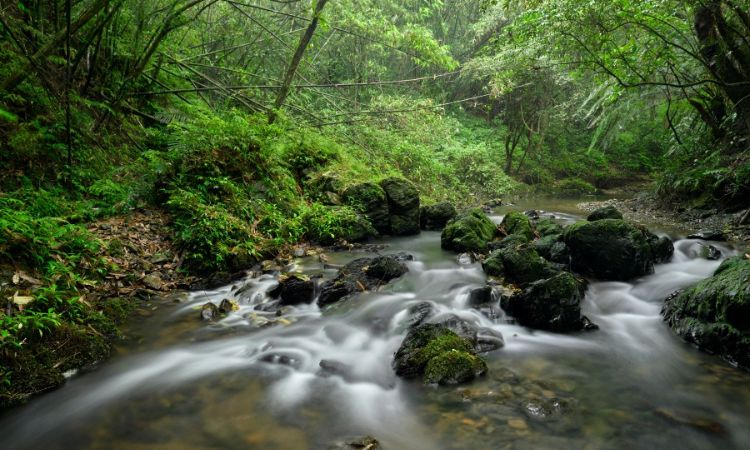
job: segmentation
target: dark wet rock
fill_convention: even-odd
[[[386,282],[399,277],[406,273],[409,269],[395,256],[381,256],[373,259],[370,263],[365,271],[367,277],[372,278]]]
[[[380,186],[374,183],[362,183],[348,187],[343,193],[342,198],[345,204],[352,207],[366,216],[378,232],[385,234],[390,232],[389,214],[388,203],[385,192]]]
[[[704,350],[721,356],[745,368],[750,368],[750,261],[741,257],[726,259],[711,277],[688,289],[674,293],[667,298],[662,312],[665,320],[676,334]]]
[[[414,255],[410,254],[406,252],[401,252],[393,254],[389,255],[386,255],[394,259],[399,262],[406,262],[413,261],[415,260]]]
[[[360,258],[349,263],[341,269],[337,277],[322,284],[318,303],[321,307],[332,304],[351,294],[375,289],[402,275],[408,271],[407,267],[394,256],[381,256],[374,258]]]
[[[563,227],[553,220],[546,218],[538,220],[535,224],[535,228],[537,233],[541,238],[553,235],[558,236],[563,233]]]
[[[474,354],[464,351],[454,350],[444,352],[430,360],[425,369],[424,378],[425,383],[429,384],[450,385],[461,384],[472,380],[479,376],[484,375],[487,371],[487,366],[484,360]]]
[[[209,302],[203,305],[202,304],[200,315],[201,319],[205,321],[212,321],[216,319],[219,315],[219,308],[213,303]]]
[[[726,241],[726,235],[722,231],[718,230],[702,230],[696,233],[691,234],[686,238],[691,239],[696,239],[710,241]]]
[[[328,450],[380,450],[382,448],[378,440],[371,436],[363,436],[365,437],[349,438],[328,447]]]
[[[301,368],[301,361],[296,357],[292,355],[283,354],[279,353],[268,353],[261,356],[259,360],[266,363],[287,366],[295,368]]]
[[[523,213],[530,219],[533,220],[537,220],[540,218],[540,214],[539,211],[535,210],[528,210]]]
[[[663,408],[659,408],[654,411],[656,415],[668,420],[674,424],[686,426],[702,431],[718,435],[728,435],[729,433],[726,426],[710,417],[700,416],[692,411],[681,411],[673,409]]]
[[[486,249],[491,252],[492,251],[509,248],[514,248],[522,246],[528,243],[529,241],[525,236],[519,234],[509,235],[498,241],[494,241],[489,243]]]
[[[622,220],[623,216],[621,212],[617,210],[614,206],[610,205],[594,210],[587,218],[588,221],[592,222],[605,219],[617,219]]]
[[[280,305],[294,305],[311,303],[315,298],[316,290],[316,286],[315,282],[305,275],[297,274],[292,274],[280,280],[279,295],[281,299]]]
[[[213,274],[208,278],[202,279],[189,285],[189,290],[193,291],[202,290],[209,290],[228,285],[247,276],[245,271],[240,271],[238,272],[218,272]]]
[[[454,206],[449,202],[443,202],[433,205],[423,206],[420,210],[420,224],[422,229],[427,230],[442,230],[448,222],[457,216],[457,212]]]
[[[407,324],[409,328],[413,328],[425,322],[426,319],[434,314],[435,310],[434,305],[430,302],[420,302],[410,307],[407,312],[408,313]]]
[[[720,260],[723,255],[719,249],[712,245],[705,245],[701,244],[700,256],[708,260]]]
[[[394,235],[405,235],[418,234],[420,231],[420,200],[418,191],[414,185],[407,180],[400,178],[389,178],[380,182],[380,186],[384,191],[386,195],[389,210],[390,232]]]
[[[239,310],[239,305],[236,301],[228,299],[223,299],[220,303],[219,307],[219,311],[223,314],[228,314]]]
[[[559,271],[556,267],[552,265],[540,256],[531,245],[527,245],[517,248],[506,248],[492,252],[482,265],[486,274],[493,276],[501,276],[505,278],[506,282],[524,285],[525,284],[550,277]]]
[[[593,222],[581,222],[568,226],[564,231],[563,240],[570,249],[572,269],[581,274],[594,277],[603,280],[627,280],[652,273],[654,269],[654,263],[657,259],[655,252],[655,245],[661,241],[647,230],[617,219],[604,219]]]
[[[458,252],[481,252],[486,250],[488,242],[494,238],[496,231],[496,226],[480,209],[472,209],[450,221],[444,229],[441,235],[441,247],[446,250],[450,250]]]
[[[475,347],[476,353],[488,353],[501,348],[505,345],[504,339],[502,333],[493,329],[487,328],[479,328],[477,335],[477,341]]]
[[[584,281],[567,272],[563,272],[551,278],[533,283],[523,291],[502,300],[503,309],[517,320],[519,324],[529,327],[558,332],[567,332],[580,330],[584,328],[584,323],[581,313],[580,303],[583,299],[586,285]]]
[[[665,263],[670,261],[674,253],[674,246],[672,240],[666,236],[659,238],[652,234],[649,238],[653,254],[654,260],[657,263]]]
[[[479,329],[477,325],[461,318],[454,314],[447,313],[429,319],[429,323],[438,325],[451,331],[467,342],[473,347],[476,343]]]
[[[461,254],[457,257],[457,262],[461,265],[468,265],[473,264],[476,260],[473,254],[471,253],[466,252]]]
[[[485,287],[476,288],[469,292],[469,296],[467,302],[467,306],[476,306],[491,303],[497,301],[497,297],[493,296],[493,288],[490,286],[483,286]]]
[[[334,360],[321,360],[319,364],[321,369],[319,373],[323,376],[338,376],[342,377],[345,381],[353,381],[353,367],[342,362]]]
[[[501,226],[508,235],[520,235],[525,237],[530,242],[534,237],[534,233],[532,224],[529,218],[524,214],[516,211],[508,212],[502,221]]]

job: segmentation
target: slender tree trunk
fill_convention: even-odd
[[[295,76],[297,69],[318,25],[321,13],[328,0],[318,0],[315,5],[312,21],[310,23],[301,38],[295,52],[291,62],[287,70],[280,90],[274,105],[274,110],[269,117],[269,123],[273,123],[276,119],[276,111],[282,107],[289,93],[291,85]]]

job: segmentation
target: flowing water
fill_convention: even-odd
[[[596,282],[590,284],[583,306],[585,315],[602,328],[597,331],[565,335],[530,330],[509,323],[499,308],[481,312],[465,306],[469,291],[486,283],[480,264],[459,264],[455,254],[441,251],[439,233],[429,231],[415,237],[386,239],[383,254],[405,251],[415,256],[408,274],[378,292],[361,294],[322,312],[315,306],[290,307],[280,316],[269,312],[267,291],[276,284],[273,274],[247,279],[214,291],[193,292],[179,301],[154,302],[126,332],[130,339],[120,348],[117,356],[92,373],[74,375],[64,387],[0,418],[0,449],[195,449],[210,448],[321,449],[344,437],[371,434],[389,449],[459,449],[470,448],[549,449],[661,449],[748,448],[750,438],[750,375],[695,349],[673,336],[659,315],[664,296],[710,275],[720,262],[701,259],[698,241],[678,239],[672,262],[656,266],[656,273],[630,283]],[[425,300],[439,308],[504,334],[506,346],[486,355],[489,375],[462,387],[430,387],[396,378],[389,365],[405,333],[408,307]],[[208,301],[219,303],[224,298],[235,298],[242,308],[214,325],[199,321],[197,307]],[[296,269],[313,276],[334,277],[337,271],[324,269],[316,257],[298,258]],[[578,213],[571,204],[547,205],[561,222],[574,221]],[[368,253],[350,252],[329,254],[332,264],[342,264]],[[726,257],[735,250],[718,245]],[[339,370],[321,370],[321,364]]]

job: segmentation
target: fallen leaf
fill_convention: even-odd
[[[13,275],[12,280],[13,284],[18,285],[20,282],[20,274],[17,272]]]
[[[356,283],[358,288],[363,292],[367,290],[365,286],[364,286],[358,279]]]
[[[34,300],[34,297],[30,296],[24,296],[18,295],[18,292],[16,291],[12,298],[13,303],[20,306],[24,306],[30,303]]]

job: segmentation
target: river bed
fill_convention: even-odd
[[[281,316],[266,311],[276,276],[249,277],[214,291],[201,291],[148,305],[125,332],[129,339],[120,346],[116,356],[91,373],[75,374],[64,387],[0,417],[0,447],[6,449],[202,449],[206,448],[319,449],[349,436],[374,435],[386,449],[455,449],[478,448],[537,449],[738,449],[750,446],[750,375],[686,344],[672,334],[659,315],[663,299],[671,292],[709,276],[721,262],[701,259],[699,241],[684,239],[678,229],[654,229],[676,239],[673,261],[657,265],[655,273],[632,282],[592,282],[582,308],[600,330],[564,335],[532,330],[512,324],[499,308],[481,311],[466,307],[469,290],[485,285],[486,278],[479,263],[459,264],[455,254],[441,250],[439,232],[426,232],[414,237],[384,239],[382,254],[406,252],[414,256],[407,274],[378,292],[363,293],[323,311],[312,305],[285,309]],[[396,378],[389,363],[406,333],[407,308],[423,301],[433,302],[440,311],[454,314],[503,334],[506,347],[484,355],[490,369],[487,376],[465,386],[436,388]],[[198,307],[209,300],[218,304],[224,297],[238,300],[241,309],[212,325],[199,321]],[[337,271],[326,269],[316,256],[296,259],[296,269],[314,277],[333,278]],[[535,207],[550,210],[562,224],[581,218],[572,203],[548,202]],[[355,251],[328,254],[332,265],[373,254]],[[726,258],[737,252],[728,246],[714,243]],[[492,218],[499,223],[506,208],[499,208]]]

